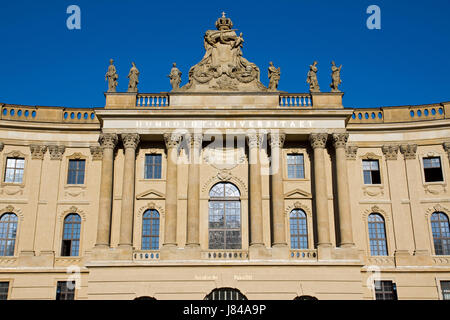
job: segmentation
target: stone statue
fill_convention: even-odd
[[[134,62],[132,62],[132,68],[131,68],[127,77],[129,78],[128,92],[138,92],[137,86],[139,82],[139,75],[140,73],[136,66]]]
[[[318,83],[317,74],[318,70],[317,65],[317,61],[313,61],[315,62],[311,65],[310,64],[310,69],[307,75],[307,82],[310,86],[310,92],[320,92],[320,88]]]
[[[279,68],[275,68],[272,61],[268,64],[270,65],[268,69],[268,76],[270,81],[269,82],[269,88],[268,86],[269,91],[277,91],[278,83],[280,79],[280,73],[281,75],[280,66]]]
[[[332,68],[331,66],[332,72],[332,83],[330,84],[331,90],[331,92],[341,92],[338,88],[338,87],[342,82],[340,77],[340,73],[342,66],[336,67],[336,65],[334,61],[332,61]]]
[[[236,29],[232,29],[233,25],[232,21],[222,13],[222,17],[217,20],[215,24],[217,30],[206,30],[204,37],[204,43],[205,53],[201,61],[189,69],[189,82],[179,90],[184,91],[193,91],[197,92],[214,91],[267,91],[267,89],[260,81],[260,71],[256,64],[250,62],[242,56],[242,49],[244,41],[243,34],[236,35]]]
[[[176,63],[173,63],[173,66],[169,75],[168,76],[170,79],[170,83],[172,87],[172,91],[176,91],[180,89],[179,88],[181,81],[181,76],[182,74],[180,70],[176,67]]]
[[[117,81],[118,77],[115,66],[113,65],[114,61],[113,59],[110,59],[110,65],[105,76],[105,82],[107,79],[108,83],[108,91],[106,92],[116,92],[116,88],[118,83]]]

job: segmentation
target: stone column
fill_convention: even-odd
[[[173,247],[177,246],[177,203],[178,199],[177,194],[177,171],[178,151],[178,147],[181,137],[179,134],[169,133],[165,133],[164,138],[167,150],[167,164],[166,187],[166,203],[165,226],[164,247]]]
[[[188,189],[187,196],[188,194],[187,213],[187,240],[186,245],[190,247],[199,247],[200,243],[199,238],[199,210],[200,188],[200,158],[203,134],[192,134],[190,137],[190,157],[188,179]]]
[[[260,142],[261,135],[254,133],[248,135],[249,155],[249,164],[250,168],[249,172],[250,188],[250,246],[263,246],[262,214],[262,200],[261,177],[260,156],[259,152]]]
[[[348,175],[346,155],[346,145],[348,138],[348,133],[340,133],[336,134],[333,134],[333,140],[336,153],[336,168],[337,188],[340,234],[340,247],[352,247],[354,246],[352,230],[349,189],[348,182]]]
[[[327,184],[325,170],[326,170],[324,158],[324,153],[328,135],[327,133],[314,133],[310,135],[311,146],[314,150],[314,200],[316,213],[318,234],[318,249],[331,247],[330,234],[328,204],[328,199]]]
[[[272,224],[273,239],[272,246],[287,246],[285,226],[284,205],[284,193],[283,178],[282,171],[283,173],[282,149],[285,139],[285,135],[278,133],[270,135],[271,156],[272,160],[271,167],[271,193],[272,215]]]
[[[117,143],[118,139],[117,135],[112,133],[101,133],[99,139],[99,143],[103,150],[101,175],[99,205],[98,215],[97,236],[96,247],[109,247],[110,243],[110,234],[111,218],[112,204],[113,182],[113,175],[114,149]]]
[[[133,222],[134,208],[135,186],[135,173],[136,149],[140,140],[139,134],[133,133],[127,133],[121,135],[125,152],[123,179],[121,213],[120,236],[119,246],[124,247],[131,248],[132,244],[132,236]]]

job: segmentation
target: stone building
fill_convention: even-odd
[[[136,92],[137,71],[128,92],[116,92],[114,70],[108,76],[111,80],[104,108],[82,109],[1,104],[0,137],[0,297],[10,299],[245,299],[450,299],[450,192],[447,181],[450,177],[450,103],[368,109],[343,108],[342,93],[333,85],[333,92],[321,92],[315,87],[308,93],[286,93],[277,90],[280,70],[271,65],[269,90],[260,81],[260,68],[242,57],[242,34],[236,36],[230,19],[224,16],[216,21],[217,30],[208,30],[205,35],[205,57],[189,71],[189,82],[181,88],[178,69],[171,71],[172,92],[149,94]]]

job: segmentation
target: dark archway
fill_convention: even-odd
[[[246,296],[241,293],[238,289],[228,288],[217,288],[213,290],[206,296],[205,296],[204,300],[248,300]]]
[[[298,296],[293,299],[294,300],[313,301],[319,300],[316,297],[307,295],[301,295],[303,296]]]

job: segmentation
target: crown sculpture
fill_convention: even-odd
[[[173,91],[189,91],[194,92],[217,91],[276,91],[276,85],[268,86],[274,89],[267,89],[260,81],[260,69],[254,64],[245,59],[242,55],[242,49],[244,40],[241,33],[237,35],[233,26],[231,19],[226,17],[224,12],[221,17],[217,20],[215,24],[217,30],[207,30],[204,36],[204,45],[206,52],[201,61],[189,69],[189,82],[181,88],[173,87]],[[278,83],[279,75],[273,77]],[[278,67],[274,72],[280,72]]]

